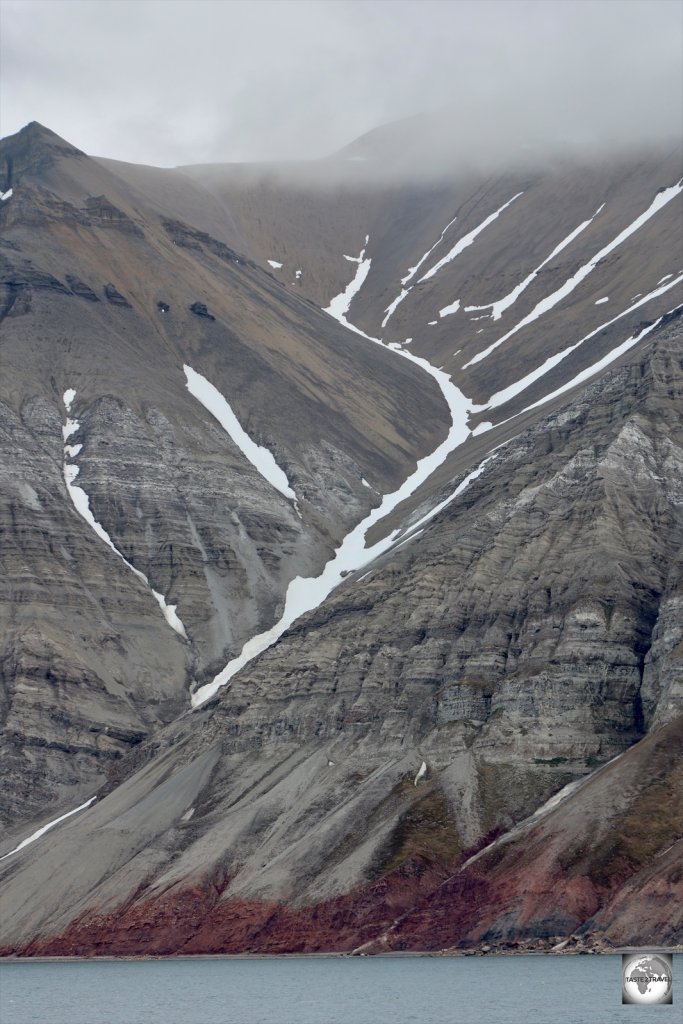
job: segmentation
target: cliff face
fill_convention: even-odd
[[[535,943],[548,946],[573,933],[610,944],[681,941],[677,912],[680,863],[680,650],[670,612],[680,600],[680,533],[683,486],[683,438],[675,421],[683,390],[680,328],[674,326],[651,347],[508,444],[486,471],[411,542],[382,557],[364,580],[351,578],[209,703],[158,733],[153,745],[140,746],[139,770],[50,842],[7,862],[6,929],[14,944],[29,953],[282,951],[326,949],[434,949],[459,945]],[[89,868],[76,883],[68,864],[75,848]],[[463,868],[471,853],[497,834],[504,838]],[[536,813],[557,792],[558,806]]]
[[[3,205],[0,431],[3,510],[0,694],[6,835],[0,848],[1,949],[25,954],[409,949],[560,941],[679,942],[680,818],[678,759],[682,715],[683,339],[675,232],[682,206],[671,155],[619,166],[431,185],[401,184],[328,193],[219,168],[161,172],[92,160],[31,125],[0,152],[13,167],[13,197]],[[443,457],[364,538],[367,547],[385,537],[387,551],[342,577],[339,586],[193,712],[189,696],[280,617],[291,580],[317,576],[347,533],[443,444]],[[247,433],[273,456],[289,484],[279,491],[190,389],[187,366],[216,386]],[[10,852],[36,829],[96,795],[96,802],[16,853]],[[415,279],[383,323],[407,270],[421,263],[427,280]],[[338,321],[320,311],[354,279]],[[289,281],[272,266],[286,252]]]

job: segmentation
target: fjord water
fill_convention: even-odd
[[[643,1020],[673,1018],[673,1007],[621,1006],[621,955],[434,958],[408,956],[373,958],[339,958],[332,957],[123,961],[25,962],[0,964],[0,1019],[3,1024],[278,1024],[520,1024],[617,1024],[622,1021]],[[674,957],[674,1004],[683,974],[683,957]]]

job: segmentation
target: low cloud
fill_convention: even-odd
[[[38,120],[89,153],[163,166],[220,161],[309,159],[330,154],[378,125],[424,112],[439,111],[438,117],[422,121],[416,136],[428,171],[435,150],[460,160],[495,159],[507,152],[573,146],[651,145],[683,132],[683,9],[677,0],[621,0],[570,2],[559,0],[469,0],[414,3],[410,0],[284,0],[253,2],[170,2],[5,0],[0,6],[2,71],[0,117],[3,135],[12,133],[31,120]],[[367,156],[368,143],[361,142],[346,155]],[[411,153],[412,166],[419,166],[420,152]]]

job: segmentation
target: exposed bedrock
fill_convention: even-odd
[[[1,206],[2,254],[0,411],[1,545],[0,661],[4,831],[0,844],[0,944],[4,952],[105,953],[406,949],[517,943],[680,942],[680,725],[682,718],[683,361],[677,250],[681,211],[679,152],[476,179],[363,190],[249,182],[250,169],[158,170],[89,159],[35,125],[0,145],[0,164],[14,192]],[[369,543],[397,529],[394,549],[352,574],[203,706],[190,712],[189,695],[278,617],[292,576],[317,576],[343,537],[442,443],[448,430],[447,405],[430,373],[345,327],[319,308],[362,281],[349,320],[449,374],[475,402],[513,395],[470,421],[478,430],[371,533]],[[272,453],[297,501],[271,486],[186,384],[186,364],[217,388],[249,437]],[[15,853],[21,840],[96,795],[94,801]],[[152,591],[178,609],[188,640],[172,630]],[[469,480],[462,492],[412,536],[409,527]],[[610,368],[580,393],[574,382],[599,360]],[[73,505],[76,486],[112,544]],[[68,437],[71,470],[64,474],[65,392],[74,429]]]
[[[674,788],[681,715],[675,634],[670,617],[678,599],[683,460],[678,416],[683,386],[679,335],[670,333],[509,444],[487,470],[415,540],[378,561],[364,580],[349,579],[203,707],[164,728],[128,758],[129,777],[97,805],[5,865],[5,942],[30,952],[216,951],[351,948],[371,940],[398,948],[555,939],[584,927],[618,943],[645,934],[617,901],[613,926],[609,910],[620,886],[646,879],[649,921],[660,913],[659,935],[677,935],[678,926],[660,898],[678,885],[668,849],[680,833],[679,809],[664,799]],[[635,823],[641,800],[665,808],[654,831]],[[507,831],[511,836],[453,879],[466,856]],[[537,820],[524,823],[553,793],[588,779]],[[527,851],[535,889],[528,914],[520,858]],[[65,868],[76,846],[89,869],[75,884]],[[561,832],[549,867],[543,854],[557,827]]]
[[[79,803],[79,797],[100,785],[111,765],[148,735],[152,728],[173,718],[187,702],[187,647],[170,631],[150,593],[79,517],[68,497],[62,474],[61,416],[57,406],[38,398],[25,402],[20,419],[5,405],[0,403],[0,474],[4,499],[1,516],[0,574],[4,583],[0,614],[3,643],[0,660],[3,778],[1,816],[4,823],[32,819],[45,807]],[[153,641],[148,648],[144,630]]]

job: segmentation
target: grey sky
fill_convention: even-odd
[[[32,119],[40,121],[91,154],[162,165],[214,161],[322,156],[381,123],[435,108],[450,107],[453,132],[539,129],[649,138],[666,130],[683,130],[683,5],[677,0],[455,0],[247,0],[194,0],[1,0],[0,134],[10,134]]]

